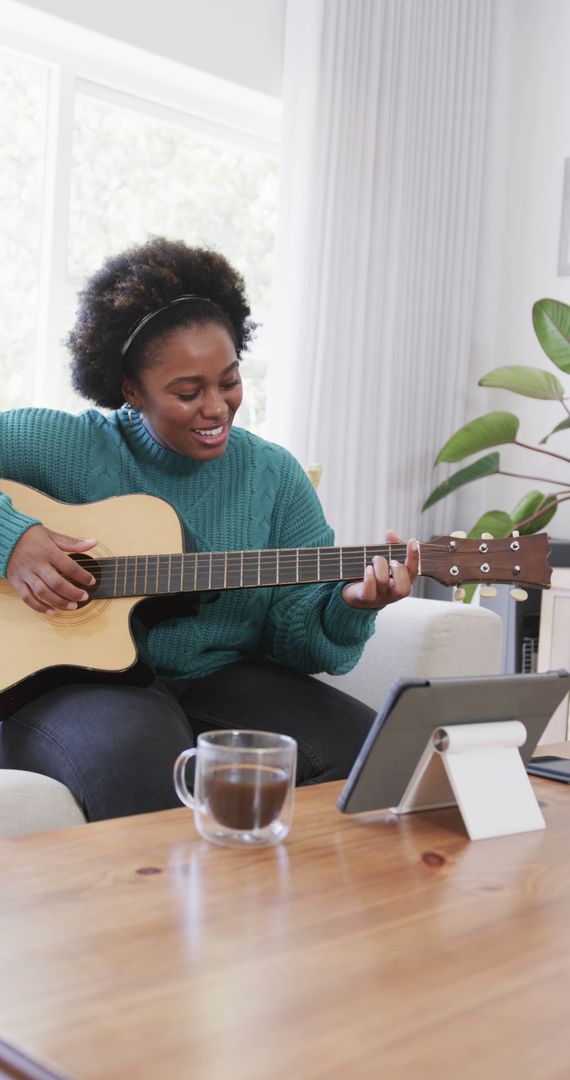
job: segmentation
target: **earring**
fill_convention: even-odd
[[[132,415],[133,407],[131,403],[127,401],[125,401],[122,408],[127,410],[128,420],[128,424],[132,423]]]

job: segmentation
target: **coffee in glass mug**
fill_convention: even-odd
[[[273,845],[280,842],[289,832],[292,817],[297,747],[294,739],[275,733],[251,730],[228,730],[202,733],[198,738],[196,747],[185,751],[178,757],[174,769],[174,786],[181,801],[193,809],[197,830],[203,837],[216,843],[234,846]],[[196,759],[194,794],[189,791],[185,776],[187,763],[192,758]]]

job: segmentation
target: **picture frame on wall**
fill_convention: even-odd
[[[561,219],[559,248],[558,265],[558,275],[570,275],[570,158],[566,158],[564,165],[564,172]]]

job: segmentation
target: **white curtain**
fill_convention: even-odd
[[[482,181],[491,23],[491,0],[288,0],[283,94],[284,116],[281,211],[276,258],[275,360],[270,377],[269,426],[271,437],[289,447],[304,464],[323,463],[320,496],[339,543],[380,543],[387,527],[423,538],[449,528],[449,500],[422,515],[419,509],[432,487],[445,477],[432,471],[436,450],[464,419],[475,283],[479,206]]]

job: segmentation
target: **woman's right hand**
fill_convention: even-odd
[[[78,539],[57,533],[41,525],[35,525],[26,530],[14,548],[7,567],[7,576],[20,598],[33,609],[47,615],[55,610],[75,610],[79,603],[88,599],[85,588],[95,583],[95,578],[66,553],[85,553],[97,543],[95,539]]]

